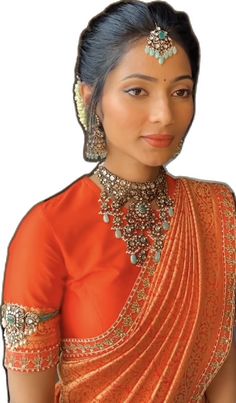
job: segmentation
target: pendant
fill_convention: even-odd
[[[114,230],[114,235],[116,239],[121,239],[126,243],[127,252],[130,256],[130,263],[139,267],[143,267],[146,261],[151,248],[156,249],[153,253],[153,259],[156,264],[160,263],[162,251],[164,246],[165,232],[170,229],[170,221],[174,214],[174,203],[168,194],[167,184],[165,171],[163,166],[156,180],[143,183],[131,182],[117,176],[109,171],[104,166],[99,165],[94,173],[96,174],[103,189],[100,196],[100,213],[103,217],[104,223],[111,224],[111,229]],[[124,211],[123,207],[126,205],[129,205]]]

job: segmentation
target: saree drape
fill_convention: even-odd
[[[201,401],[206,389],[226,358],[231,344],[235,301],[234,297],[235,283],[235,214],[232,197],[227,188],[220,185],[182,179],[178,182],[179,187],[176,204],[176,214],[164,249],[161,263],[156,267],[149,261],[146,268],[140,273],[133,290],[119,318],[108,331],[96,338],[84,340],[64,340],[60,372],[63,386],[61,392],[63,402],[180,402]]]
[[[129,264],[124,245],[113,238],[112,232],[101,221],[94,229],[94,222],[98,216],[98,202],[99,190],[89,177],[85,177],[60,194],[39,204],[48,218],[42,229],[42,219],[31,225],[27,235],[40,232],[44,246],[36,255],[41,262],[37,268],[37,291],[29,291],[22,296],[22,286],[15,291],[11,281],[16,274],[16,266],[19,262],[17,250],[24,246],[26,230],[20,229],[24,242],[18,240],[12,248],[6,272],[4,302],[17,304],[46,312],[60,309],[62,315],[39,326],[37,333],[27,339],[27,348],[21,347],[14,351],[7,349],[5,365],[17,370],[42,370],[57,364],[60,345],[60,359],[58,370],[60,379],[56,387],[55,402],[109,402],[126,403],[131,402],[184,403],[202,400],[206,389],[225,361],[231,345],[235,310],[236,265],[235,258],[235,235],[236,227],[234,199],[230,190],[226,185],[181,178],[174,178],[168,175],[168,186],[176,201],[175,210],[159,264],[154,264],[151,254],[143,269],[138,272]],[[28,279],[24,284],[25,288],[33,285],[33,280],[27,271]],[[82,267],[77,283],[72,273],[78,270]],[[105,262],[106,274],[102,270],[101,254]],[[79,209],[80,219],[75,225],[75,217]],[[33,363],[36,359],[42,363],[36,368]],[[76,250],[78,254],[76,259],[70,259]],[[46,355],[49,350],[54,352],[54,357]],[[72,218],[69,225],[68,210]],[[47,255],[42,264],[42,254]],[[93,265],[99,261],[96,271]],[[49,280],[45,286],[45,274]]]

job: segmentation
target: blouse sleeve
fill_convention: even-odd
[[[32,208],[23,219],[18,227],[14,236],[9,245],[3,290],[3,303],[1,311],[5,343],[5,356],[4,363],[5,367],[14,370],[25,372],[41,371],[57,365],[60,345],[60,310],[63,293],[63,286],[65,279],[65,273],[63,257],[55,234],[52,227],[46,217],[43,208],[43,202]]]

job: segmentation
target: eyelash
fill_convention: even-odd
[[[176,89],[175,93],[182,92],[186,92],[184,93],[188,95],[183,95],[179,97],[183,98],[187,98],[191,96],[192,95],[192,91],[188,89],[183,89],[185,88],[177,90]]]
[[[140,92],[144,91],[146,94],[146,91],[141,88],[137,87],[124,91],[134,97],[139,97],[143,95],[140,95]],[[175,91],[174,94],[179,92],[183,92],[186,94],[184,95],[173,95],[176,97],[183,98],[187,98],[191,96],[192,95],[192,91],[188,89],[184,88]],[[132,91],[139,91],[139,94],[131,94]]]
[[[144,91],[142,88],[136,87],[135,88],[131,88],[131,89],[125,91],[125,92],[134,97],[135,97],[139,96],[137,94],[135,95],[130,93],[133,91],[141,91],[139,92]]]

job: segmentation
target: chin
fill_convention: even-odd
[[[151,156],[144,158],[141,162],[145,165],[150,167],[154,167],[163,166],[167,164],[171,161],[173,156],[169,154],[168,155],[162,156]]]

